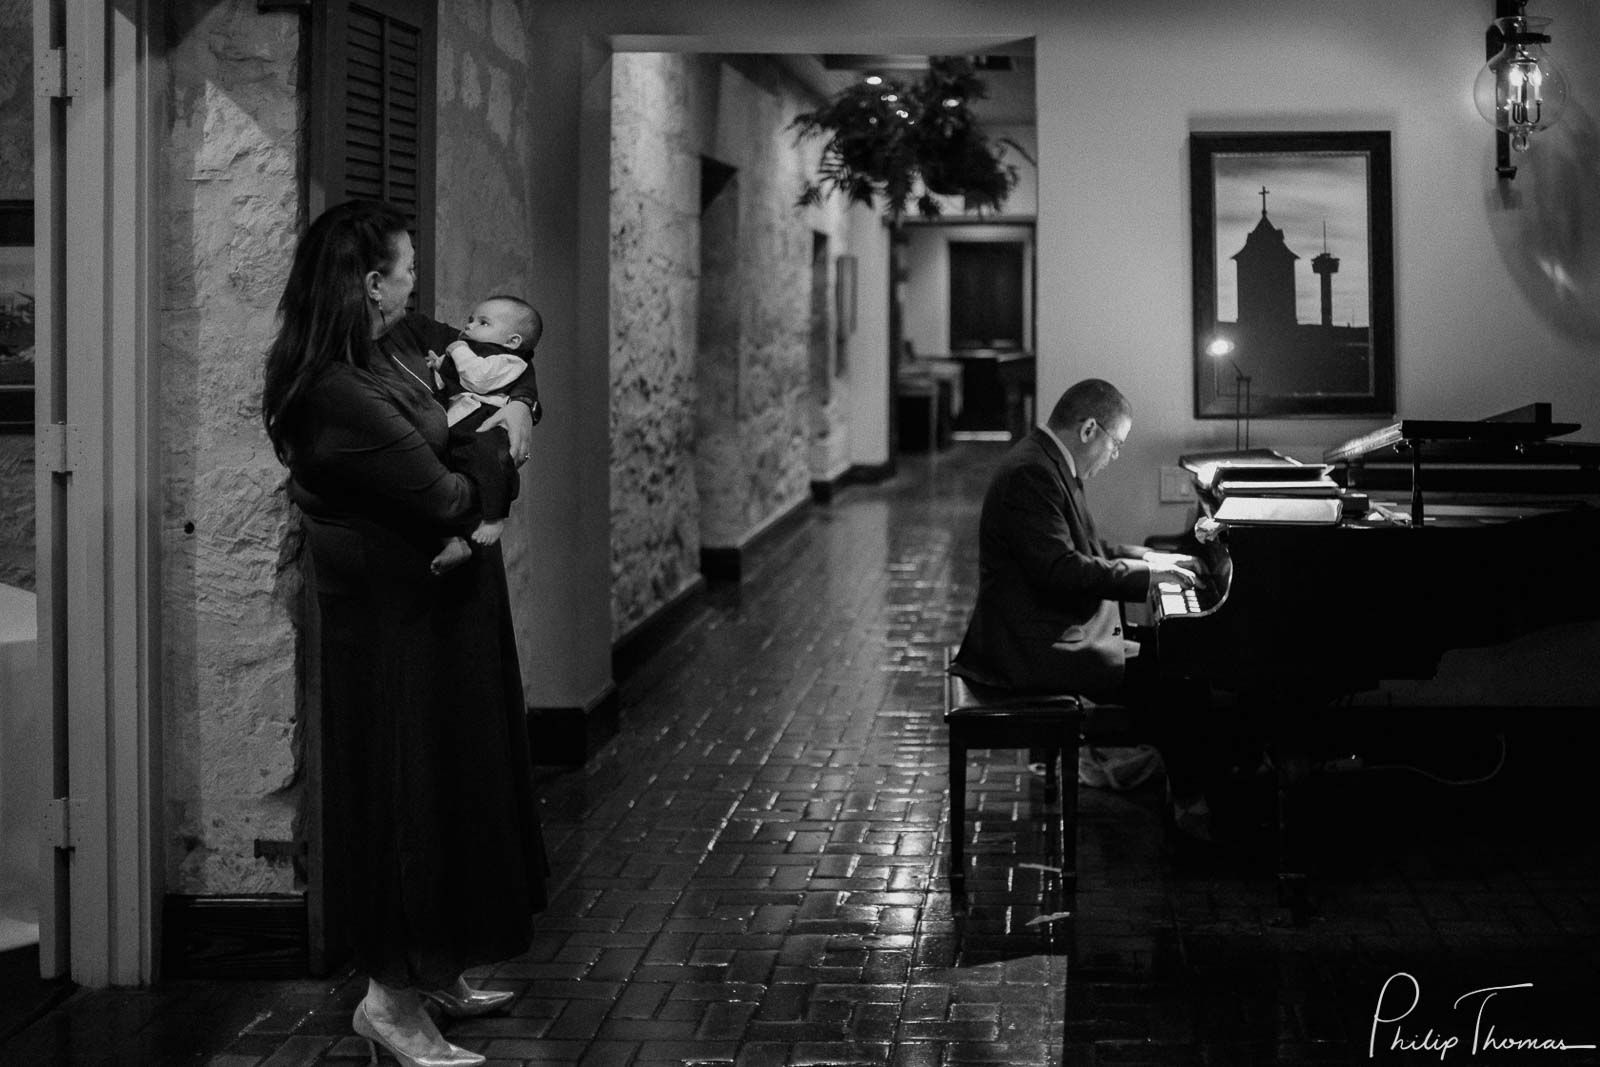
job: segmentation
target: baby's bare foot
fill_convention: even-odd
[[[480,545],[487,546],[497,543],[502,533],[505,524],[503,520],[492,522],[481,522],[471,535],[473,541]]]
[[[451,537],[445,543],[440,552],[430,563],[430,571],[435,575],[441,575],[467,561],[471,556],[471,548],[462,537]]]

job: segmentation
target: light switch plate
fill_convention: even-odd
[[[1161,466],[1160,471],[1160,503],[1181,503],[1194,501],[1196,497],[1191,474],[1181,466]]]

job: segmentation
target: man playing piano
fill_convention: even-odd
[[[1175,827],[1194,836],[1207,837],[1209,817],[1197,767],[1199,705],[1183,691],[1160,681],[1149,656],[1140,657],[1140,643],[1125,632],[1118,601],[1142,601],[1156,581],[1193,587],[1199,563],[1192,557],[1152,551],[1142,546],[1109,544],[1098,537],[1082,486],[1117,457],[1132,427],[1131,406],[1121,392],[1105,380],[1087,378],[1064,391],[1045,422],[1009,449],[992,478],[983,501],[980,522],[978,596],[964,639],[950,671],[978,684],[1038,692],[1073,692],[1101,702],[1125,703],[1162,752],[1168,771]]]

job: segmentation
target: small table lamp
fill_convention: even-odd
[[[1219,337],[1207,344],[1206,353],[1216,359],[1228,359],[1235,372],[1235,450],[1241,448],[1240,426],[1242,421],[1243,430],[1242,447],[1249,449],[1250,392],[1251,377],[1243,372],[1235,360],[1229,358],[1235,347],[1232,341]]]

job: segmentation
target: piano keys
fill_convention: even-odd
[[[1201,610],[1198,592],[1193,588],[1186,588],[1174,582],[1164,581],[1157,583],[1155,592],[1159,609],[1162,616],[1197,615]]]

